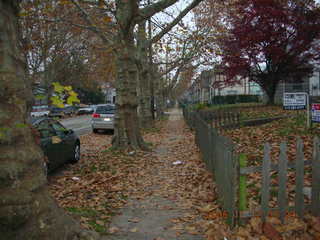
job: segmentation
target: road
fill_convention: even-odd
[[[61,123],[67,128],[74,130],[77,135],[84,135],[92,132],[91,125],[90,120],[91,122],[91,115],[83,115],[81,116],[77,116],[72,118],[64,119],[60,120]]]

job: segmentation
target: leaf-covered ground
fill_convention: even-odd
[[[236,148],[239,153],[243,153],[247,155],[249,161],[248,165],[260,165],[263,157],[263,145],[266,143],[270,143],[273,149],[272,154],[275,162],[279,153],[279,146],[281,142],[286,141],[288,145],[288,155],[289,161],[294,160],[296,149],[296,143],[297,137],[301,137],[304,143],[304,148],[305,156],[307,159],[311,157],[311,153],[312,143],[314,136],[318,136],[320,133],[320,124],[313,124],[312,129],[308,130],[306,127],[306,115],[305,111],[292,111],[284,110],[280,107],[275,106],[271,107],[265,106],[260,108],[246,108],[239,110],[241,114],[241,119],[253,119],[274,117],[281,116],[291,116],[291,117],[271,122],[264,125],[243,127],[236,129],[221,131],[222,134],[231,138],[236,145]]]
[[[198,150],[194,143],[194,134],[187,127],[181,117],[181,112],[175,111],[172,117],[168,120],[158,122],[156,128],[145,132],[144,137],[153,150],[149,152],[131,152],[125,153],[115,152],[110,149],[111,136],[103,134],[92,134],[81,137],[82,143],[82,158],[80,162],[70,167],[63,175],[50,177],[49,182],[50,190],[60,205],[81,222],[84,227],[109,235],[110,239],[122,240],[127,239],[149,239],[147,233],[160,231],[158,237],[151,236],[150,240],[224,239],[281,239],[279,236],[289,239],[312,239],[312,237],[320,237],[320,220],[316,218],[310,218],[308,222],[313,224],[312,228],[306,223],[291,217],[286,225],[281,225],[277,219],[270,217],[267,224],[262,227],[260,218],[253,218],[243,227],[237,228],[231,231],[225,223],[225,214],[219,207],[211,174],[206,171]],[[144,219],[130,216],[127,220],[129,228],[123,229],[121,224],[116,226],[115,221],[122,212],[122,219],[127,216],[128,208],[131,212],[150,209],[151,204],[155,217],[165,211],[173,211],[165,225],[162,218],[159,224],[164,226],[149,226],[150,229],[142,229],[143,225],[139,225]],[[156,199],[165,199],[158,203]],[[136,203],[140,203],[139,209]]]

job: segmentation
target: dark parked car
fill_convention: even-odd
[[[47,167],[48,172],[49,172],[62,165],[65,163],[77,163],[80,159],[80,142],[79,137],[75,134],[73,130],[67,129],[60,123],[58,121],[48,118],[42,118],[40,119],[32,119],[32,125],[39,131],[41,142],[41,147],[44,153],[48,160]]]
[[[55,117],[60,118],[64,117],[65,113],[64,114],[63,108],[56,107],[52,107],[50,108],[49,117]]]
[[[69,115],[70,116],[76,113],[78,109],[76,108],[78,107],[72,106],[68,106],[64,108],[63,107],[63,111],[65,115]]]

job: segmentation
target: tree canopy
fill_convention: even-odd
[[[282,1],[274,0],[241,0],[234,3],[234,10],[229,15],[226,22],[228,30],[224,38],[218,41],[222,52],[222,65],[227,76],[227,82],[238,81],[237,77],[246,78],[259,84],[269,97],[269,103],[273,103],[275,91],[277,86],[280,81],[300,81],[305,77],[312,73],[314,63],[319,60],[320,11],[313,1],[306,1],[286,0]]]

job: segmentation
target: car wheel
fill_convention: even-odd
[[[77,143],[76,144],[74,147],[73,154],[72,158],[70,162],[73,163],[77,163],[80,159],[81,152],[80,151],[80,145],[81,144]]]
[[[93,133],[98,133],[98,129],[92,129],[93,131]]]

